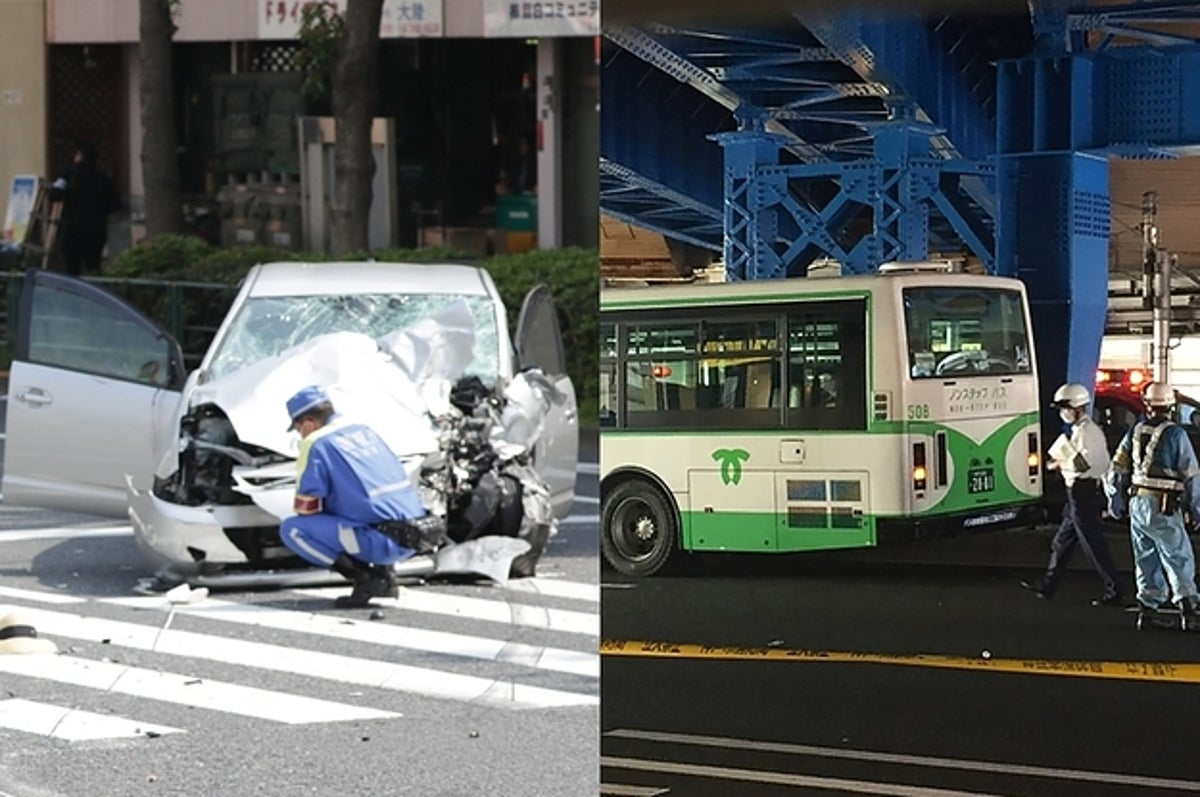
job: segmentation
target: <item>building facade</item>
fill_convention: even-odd
[[[391,244],[409,246],[441,240],[505,250],[504,239],[480,232],[506,226],[522,228],[522,246],[597,245],[599,0],[549,3],[496,0],[385,0],[379,63],[379,116],[392,130],[385,166],[393,183],[388,207]],[[14,174],[53,176],[66,166],[78,140],[95,140],[130,209],[112,240],[117,248],[137,237],[142,191],[137,0],[0,0],[0,183],[6,192]],[[298,179],[301,159],[296,135],[300,116],[328,116],[328,101],[299,93],[298,37],[302,0],[180,0],[173,48],[176,112],[186,210],[217,211],[221,189],[235,183]],[[219,227],[197,231],[219,239]]]

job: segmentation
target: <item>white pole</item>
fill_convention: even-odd
[[[537,83],[538,142],[537,163],[538,247],[544,249],[562,247],[562,159],[561,155],[562,133],[562,110],[561,89],[563,77],[561,73],[561,40],[554,38],[539,38],[537,46]]]

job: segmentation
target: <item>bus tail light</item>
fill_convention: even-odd
[[[1028,433],[1028,473],[1030,477],[1035,477],[1040,473],[1041,459],[1039,449],[1037,433]]]
[[[913,468],[912,472],[913,488],[916,491],[925,491],[927,483],[926,447],[924,442],[918,442],[913,444]]]

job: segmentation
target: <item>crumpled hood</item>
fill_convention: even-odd
[[[449,411],[449,388],[473,358],[474,321],[465,302],[459,302],[433,317],[375,339],[365,334],[342,332],[319,336],[211,382],[197,385],[189,397],[190,408],[212,402],[225,412],[241,441],[295,457],[300,437],[287,429],[289,421],[285,408],[287,399],[303,387],[316,384],[325,388],[335,408],[348,421],[372,425],[399,457],[429,453],[437,449],[437,439],[429,417]]]

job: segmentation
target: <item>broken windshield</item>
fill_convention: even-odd
[[[353,294],[337,295],[250,298],[240,309],[214,353],[209,366],[210,378],[218,379],[318,336],[338,332],[354,332],[378,338],[445,310],[457,302],[465,302],[470,309],[475,323],[474,358],[466,370],[492,384],[499,373],[499,344],[494,303],[491,297],[450,294]]]

